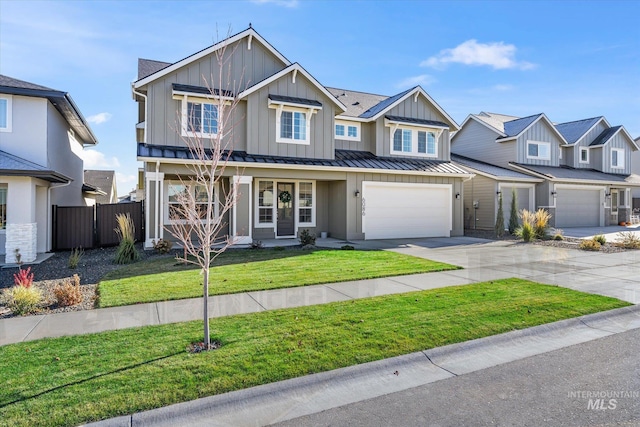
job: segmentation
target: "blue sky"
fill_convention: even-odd
[[[388,95],[419,84],[460,124],[468,114],[486,111],[522,116],[543,112],[555,123],[604,115],[612,125],[623,124],[634,138],[640,135],[640,1],[496,1],[307,1],[303,0],[209,1],[87,1],[45,2],[0,0],[0,74],[67,91],[89,120],[100,145],[86,153],[85,168],[116,169],[121,196],[134,188],[137,166],[135,144],[136,105],[131,96],[130,83],[136,78],[138,57],[174,62],[213,44],[231,28],[234,33],[246,29],[251,21],[254,28],[289,60],[298,62],[324,85]]]

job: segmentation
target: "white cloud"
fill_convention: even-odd
[[[272,4],[288,8],[295,8],[299,5],[299,1],[297,0],[252,0],[253,3],[261,5],[264,4]]]
[[[523,61],[516,61],[515,56],[517,49],[515,45],[502,42],[484,43],[478,43],[476,39],[472,39],[464,42],[454,48],[441,50],[439,54],[431,57],[420,63],[421,66],[437,68],[442,68],[450,63],[459,63],[467,65],[482,66],[489,66],[495,69],[520,69],[524,70],[534,68],[535,64]]]
[[[499,84],[492,86],[492,89],[498,91],[509,91],[514,89],[514,86],[509,84]]]
[[[116,183],[118,191],[119,196],[123,196],[127,194],[136,187],[138,176],[134,175],[125,174],[120,172],[116,172]]]
[[[422,74],[420,75],[408,77],[399,82],[395,86],[398,88],[406,88],[413,87],[418,85],[423,86],[427,86],[437,81],[434,77],[426,74]]]
[[[87,121],[98,125],[108,121],[112,118],[112,114],[107,112],[103,112],[87,117]]]
[[[105,168],[116,168],[120,166],[120,163],[117,157],[108,158],[102,153],[96,150],[85,150],[81,152],[81,156],[84,162],[84,169]]]

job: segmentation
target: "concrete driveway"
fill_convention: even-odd
[[[545,246],[508,241],[494,241],[465,237],[454,237],[445,239],[415,239],[362,241],[357,243],[359,247],[383,249],[458,265],[465,269],[438,274],[459,278],[463,277],[478,282],[513,277],[517,277],[543,283],[561,286],[581,291],[613,297],[636,304],[640,302],[640,251],[630,251],[609,254]]]
[[[613,242],[617,240],[620,232],[631,232],[635,234],[640,238],[640,224],[636,224],[632,226],[623,226],[593,227],[580,227],[564,228],[562,229],[564,236],[576,238],[591,238],[596,235],[604,235],[609,242]]]

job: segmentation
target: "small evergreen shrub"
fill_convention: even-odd
[[[640,249],[640,239],[635,233],[631,232],[622,232],[618,233],[618,237],[619,236],[617,240],[616,245],[617,246],[629,249]]]
[[[32,314],[38,311],[38,307],[42,299],[42,295],[39,289],[34,287],[14,286],[14,287],[3,290],[3,299],[8,308],[16,315]]]
[[[600,234],[593,237],[593,240],[596,241],[602,245],[606,244],[606,238],[604,235]]]
[[[263,249],[264,247],[264,245],[262,241],[253,239],[251,244],[250,247],[252,249]]]
[[[495,228],[495,233],[498,238],[502,238],[504,234],[505,229],[504,222],[504,215],[503,208],[502,193],[499,193],[498,204],[498,209],[496,217]]]
[[[299,236],[299,240],[302,246],[313,245],[315,246],[316,242],[316,236],[315,234],[310,232],[308,229],[305,229],[300,232]]]
[[[510,218],[508,228],[510,234],[514,234],[516,229],[519,227],[518,215],[517,204],[517,193],[514,187],[512,190],[512,195],[510,211]]]
[[[339,249],[344,250],[353,250],[355,249],[354,246],[350,245],[344,245]]]
[[[117,214],[116,218],[118,226],[115,230],[121,240],[115,254],[115,262],[118,264],[127,264],[140,260],[140,255],[135,246],[135,227],[132,219],[128,213],[126,214]]]
[[[76,305],[82,302],[83,298],[80,287],[80,277],[75,273],[71,279],[67,278],[64,282],[62,282],[55,287],[53,292],[59,306],[66,307]]]
[[[589,239],[591,240],[582,240],[580,244],[579,245],[579,249],[583,250],[592,251],[599,251],[601,247],[600,243],[594,239]]]
[[[166,254],[170,252],[173,246],[173,242],[161,238],[157,242],[154,240],[152,240],[152,243],[154,250],[161,254]]]
[[[29,288],[32,286],[34,275],[31,271],[31,267],[29,267],[25,270],[20,268],[17,274],[14,273],[13,278],[14,276],[14,285],[20,287]]]
[[[71,269],[75,269],[77,268],[80,261],[84,254],[84,250],[81,248],[74,248],[70,254],[68,261],[68,267]]]

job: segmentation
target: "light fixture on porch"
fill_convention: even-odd
[[[500,190],[499,189],[496,193],[497,196],[501,195],[502,191]]]
[[[605,196],[606,199],[609,199],[611,197],[611,193],[609,192],[605,192],[604,196]]]
[[[354,195],[356,198],[360,196],[360,191],[357,189],[356,188]]]
[[[554,190],[555,191],[551,191],[551,195],[555,198],[557,194],[558,193]]]
[[[460,193],[456,193],[455,196],[456,199],[460,199]]]

